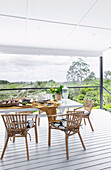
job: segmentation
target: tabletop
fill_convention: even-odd
[[[65,108],[78,107],[83,107],[83,104],[77,102],[69,99],[65,100],[66,99],[61,99],[63,100],[57,101],[61,103],[61,105],[57,107],[60,108]]]
[[[60,109],[62,109],[74,107],[83,107],[83,104],[77,102],[69,99],[65,100],[63,99],[57,102],[60,102],[61,105],[57,107]],[[25,111],[23,112],[28,111],[36,111],[40,109],[36,108],[18,108],[20,107],[16,108],[8,108],[8,106],[6,110],[6,108],[0,108],[0,113],[4,113],[15,112],[20,112]]]

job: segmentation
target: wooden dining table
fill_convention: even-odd
[[[47,106],[41,104],[41,105],[36,106],[38,105],[33,106],[35,105],[29,106],[19,106],[5,107],[0,107],[0,114],[4,113],[17,112],[33,112],[39,110],[43,110],[41,109]],[[54,105],[56,106],[54,107],[59,109],[62,114],[66,108],[70,108],[83,107],[83,104],[77,102],[69,99],[65,100],[63,99],[59,101],[56,102],[60,104],[56,105]],[[52,106],[50,105],[46,107],[49,108],[53,107],[53,104]],[[44,116],[42,115],[44,114],[40,115],[38,116],[40,117]]]
[[[4,107],[0,107],[0,114],[4,113],[17,112],[33,112],[38,110],[42,110],[42,108],[45,112],[45,109],[43,109],[47,106],[40,104],[42,105],[38,105],[34,106],[35,105],[29,106],[20,106]],[[55,108],[58,108],[59,109],[62,114],[66,108],[70,108],[83,107],[83,104],[77,102],[69,99],[65,100],[63,99],[59,101],[56,102],[60,104],[56,104],[55,106]],[[54,107],[54,106],[53,105],[50,105],[46,107],[49,108]],[[39,115],[39,117],[42,117],[43,113],[42,115]]]

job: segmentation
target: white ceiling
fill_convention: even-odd
[[[56,50],[58,50],[58,55],[60,51],[65,55],[67,50],[71,50],[71,54],[73,55],[75,51],[81,54],[81,51],[88,51],[88,56],[93,51],[98,52],[94,54],[101,54],[101,51],[107,50],[111,45],[111,0],[0,0],[0,52],[5,52],[10,53],[10,47],[12,53],[17,53],[17,49],[19,53],[22,45],[22,49],[25,47],[24,53],[26,53],[26,49],[35,49],[34,53],[38,54],[38,50],[36,52],[35,48],[39,50],[40,55],[40,51],[47,54],[48,52],[52,54]],[[14,46],[18,47],[13,51],[12,46],[14,50]]]

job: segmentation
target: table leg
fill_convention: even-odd
[[[38,127],[40,124],[40,117],[38,117]],[[39,111],[39,116],[40,114],[40,109]]]

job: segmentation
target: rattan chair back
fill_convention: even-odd
[[[67,129],[71,129],[69,130],[73,129],[77,129],[78,127],[78,130],[81,124],[82,119],[84,112],[85,111],[67,111],[67,117],[66,115],[67,119]]]
[[[85,104],[84,109],[88,111],[90,113],[92,109],[94,102],[93,100],[85,100]]]
[[[5,114],[3,115],[2,116],[3,120],[7,131],[10,137],[11,136],[12,136],[16,134],[22,134],[23,135],[27,128],[27,115],[21,114]]]

